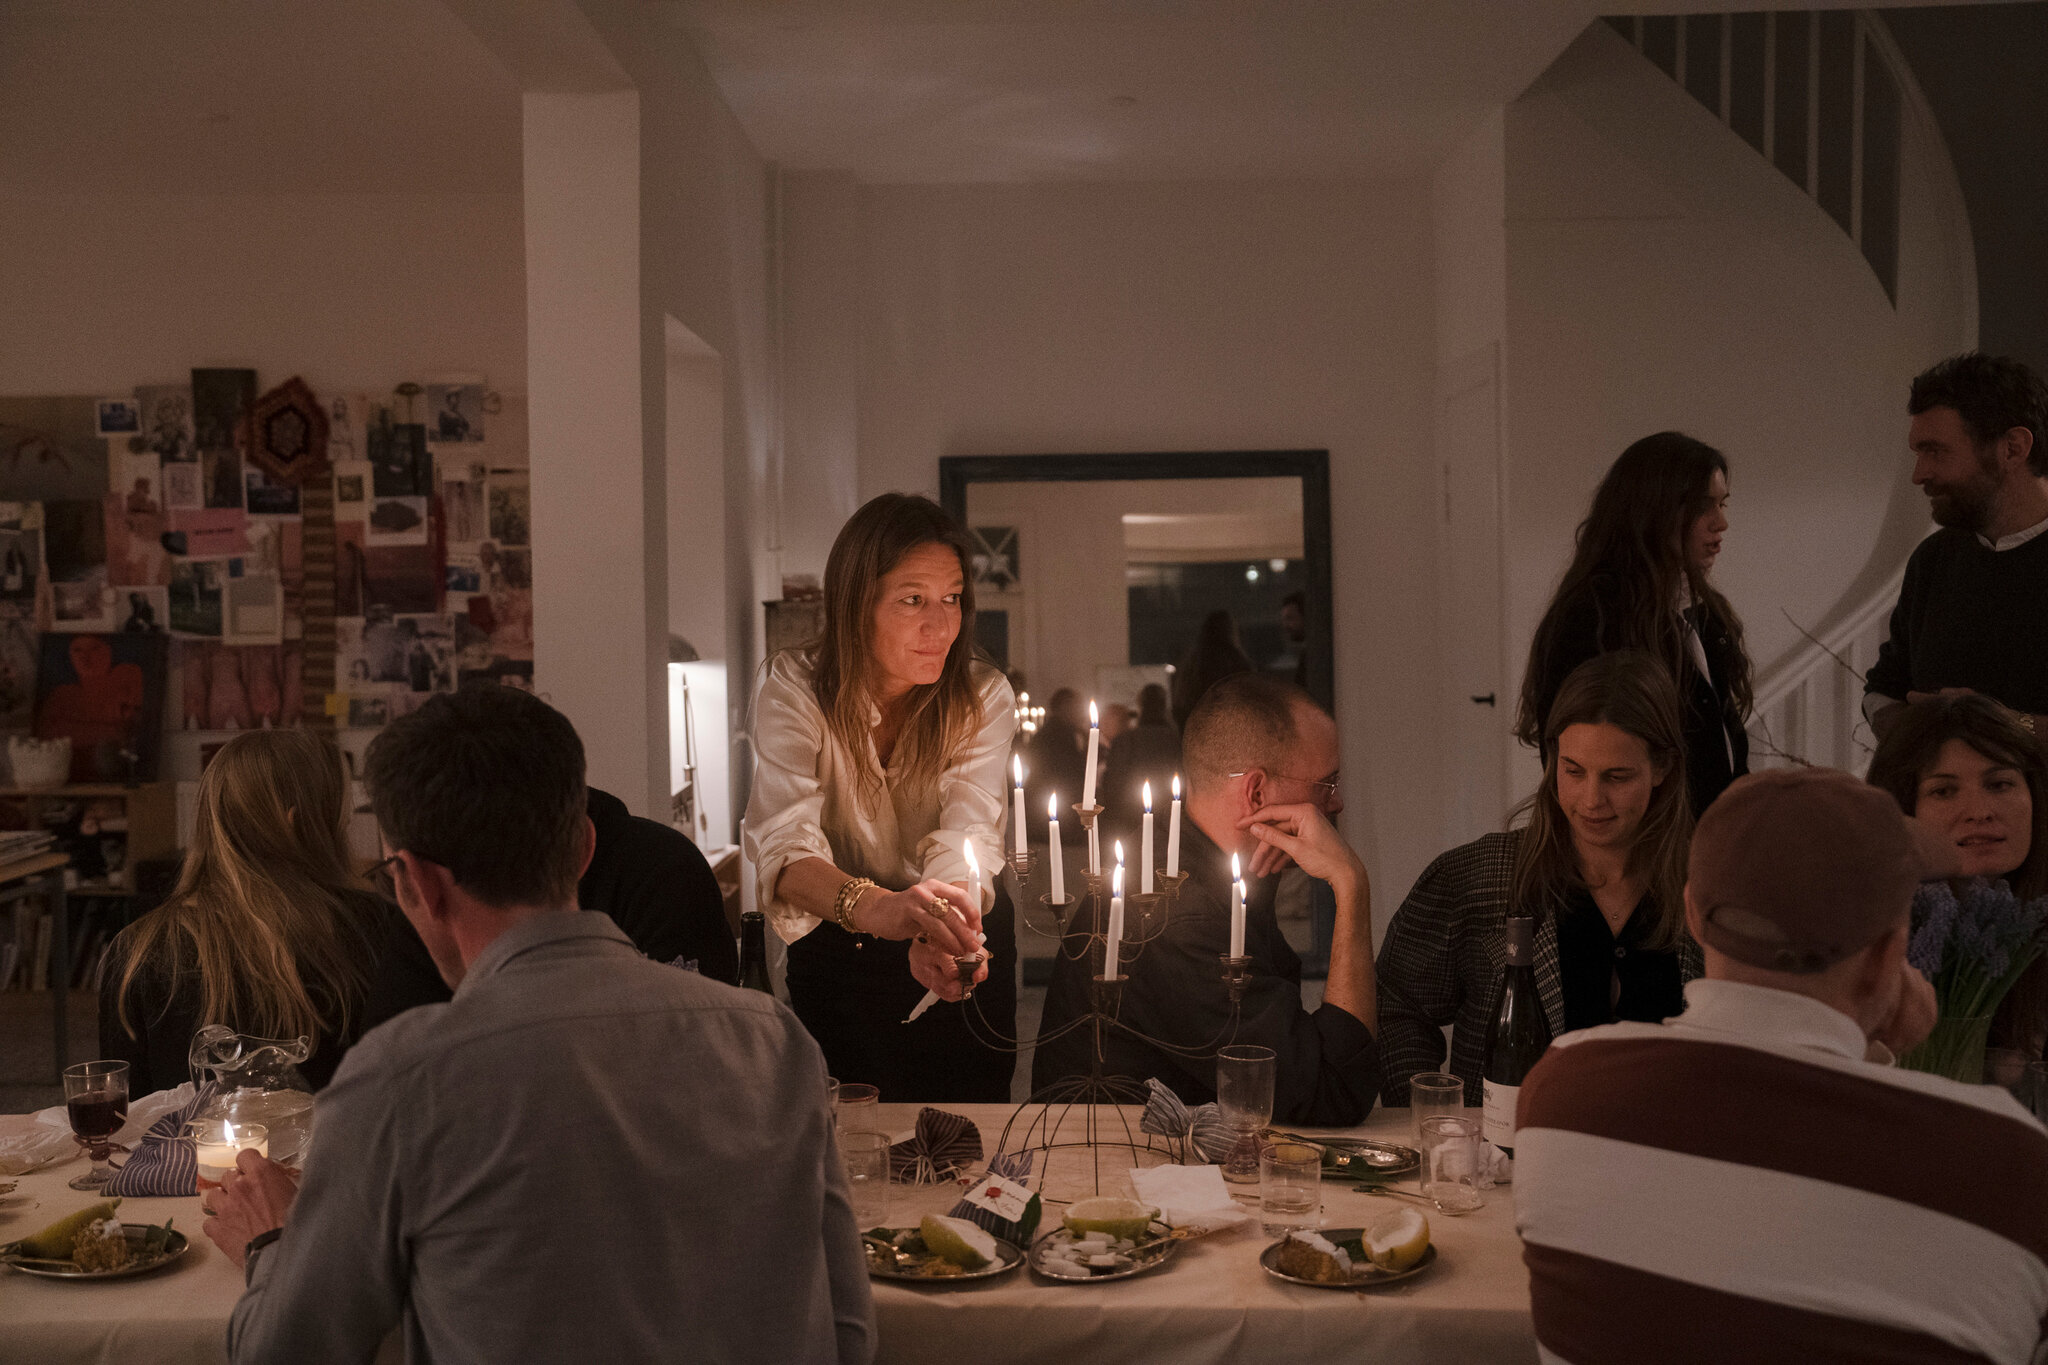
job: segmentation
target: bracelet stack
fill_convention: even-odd
[[[865,891],[877,885],[872,879],[856,877],[848,880],[841,888],[836,899],[833,914],[840,927],[850,934],[860,933],[853,917],[854,910]]]

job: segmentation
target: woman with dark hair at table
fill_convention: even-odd
[[[878,1085],[885,1101],[1006,1101],[1016,1055],[1000,1047],[1015,1031],[1015,962],[1011,910],[1000,879],[1011,745],[1016,727],[1013,693],[1002,673],[973,653],[973,593],[967,537],[943,510],[925,498],[886,493],[861,508],[839,533],[826,563],[824,633],[812,648],[782,651],[767,662],[754,707],[755,779],[745,822],[746,855],[755,863],[761,908],[789,946],[787,982],[791,1006],[822,1047],[833,1077]],[[962,1004],[954,958],[987,951],[972,1000]],[[906,1025],[928,986],[947,1000]]]
[[[1908,816],[1955,847],[1961,877],[2003,880],[2022,904],[2048,894],[2048,760],[2035,736],[2005,707],[1983,695],[1963,694],[1911,703],[1902,708],[1874,756],[1866,780],[1891,794]],[[2019,1051],[2032,1061],[2048,1051],[2048,958],[2039,958],[2021,975],[1993,1016],[1989,1045]]]
[[[297,727],[249,731],[228,741],[207,765],[198,785],[194,829],[178,883],[167,900],[122,932],[112,943],[100,1017],[100,1055],[130,1063],[130,1089],[137,1096],[191,1080],[188,1059],[191,1037],[204,1024],[222,1024],[255,1037],[309,1040],[312,1053],[299,1070],[316,1090],[325,1086],[348,1049],[369,1029],[413,1006],[447,1000],[450,993],[422,942],[394,903],[375,895],[352,866],[347,840],[348,778],[339,749],[328,735]]]
[[[1693,822],[1686,797],[1678,701],[1665,667],[1641,652],[1604,654],[1576,668],[1561,686],[1542,736],[1546,759],[1542,784],[1520,809],[1521,824],[1442,854],[1426,869],[1390,923],[1378,960],[1380,1044],[1387,1106],[1406,1106],[1412,1076],[1443,1069],[1446,1025],[1452,1027],[1449,1070],[1465,1079],[1468,1104],[1480,1104],[1484,1042],[1505,956],[1505,920],[1510,914],[1534,918],[1537,990],[1553,1035],[1617,1021],[1656,1022],[1684,1011],[1683,985],[1704,970],[1700,952],[1684,929],[1683,891]]]
[[[1542,748],[1545,719],[1565,677],[1591,657],[1615,650],[1637,650],[1662,663],[1675,685],[1681,702],[1688,791],[1695,819],[1749,764],[1745,725],[1752,703],[1752,672],[1738,615],[1709,579],[1727,528],[1728,464],[1720,451],[1679,432],[1661,432],[1632,443],[1608,470],[1577,533],[1573,557],[1533,638],[1520,696],[1516,733],[1523,743]]]

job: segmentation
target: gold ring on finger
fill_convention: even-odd
[[[952,909],[951,902],[944,897],[935,897],[925,908],[925,913],[936,919],[945,919],[949,917]]]

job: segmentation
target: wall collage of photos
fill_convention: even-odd
[[[523,402],[503,398],[474,375],[404,383],[387,393],[315,393],[296,378],[260,394],[254,369],[193,369],[187,382],[145,385],[117,398],[0,398],[0,732],[73,738],[72,782],[188,781],[232,731],[316,721],[370,730],[473,677],[532,685],[531,558]],[[199,739],[193,760],[164,763],[166,734]]]

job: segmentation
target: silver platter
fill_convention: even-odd
[[[987,1266],[973,1270],[964,1270],[948,1275],[933,1275],[885,1267],[878,1264],[866,1238],[862,1240],[869,1274],[872,1278],[940,1287],[981,1281],[1001,1276],[1015,1270],[1026,1261],[1023,1251],[1007,1240],[995,1237],[996,1259]]]
[[[28,1257],[21,1253],[19,1242],[0,1245],[0,1264],[22,1274],[60,1280],[106,1280],[126,1278],[154,1272],[176,1261],[189,1250],[190,1243],[184,1234],[174,1229],[168,1232],[161,1252],[152,1254],[142,1252],[149,1234],[163,1231],[157,1226],[123,1223],[123,1232],[139,1257],[120,1269],[85,1272],[69,1262]]]
[[[1260,1255],[1259,1263],[1268,1274],[1282,1281],[1311,1288],[1349,1290],[1372,1289],[1409,1279],[1426,1271],[1437,1261],[1437,1247],[1432,1243],[1416,1264],[1403,1271],[1387,1272],[1369,1264],[1362,1267],[1354,1265],[1352,1278],[1348,1281],[1327,1283],[1305,1279],[1282,1272],[1277,1266],[1280,1250],[1286,1239],[1282,1238],[1266,1247]],[[1364,1230],[1359,1228],[1318,1229],[1321,1236],[1334,1244],[1362,1237]]]
[[[1029,1262],[1033,1273],[1050,1282],[1065,1285],[1081,1285],[1128,1279],[1154,1271],[1168,1264],[1179,1254],[1184,1239],[1172,1236],[1166,1225],[1155,1222],[1148,1231],[1154,1239],[1140,1245],[1130,1254],[1133,1264],[1123,1269],[1105,1271],[1080,1278],[1051,1274],[1041,1267],[1044,1249],[1057,1240],[1072,1240],[1072,1234],[1064,1228],[1057,1229],[1036,1240],[1030,1250]]]

